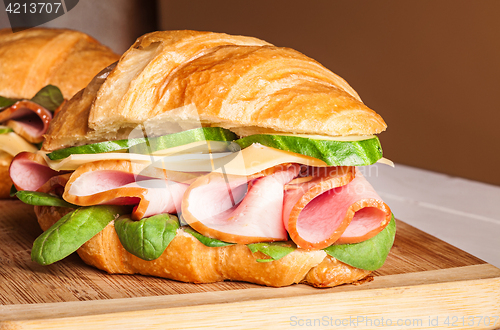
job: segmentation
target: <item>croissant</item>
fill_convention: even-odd
[[[55,85],[60,89],[65,99],[69,99],[80,90],[85,87],[97,73],[105,67],[118,60],[119,56],[90,36],[81,32],[64,29],[31,28],[20,32],[12,33],[11,29],[0,30],[0,96],[16,99],[30,99],[41,89],[48,85]],[[0,145],[0,198],[7,198],[12,184],[8,174],[8,169],[10,162],[6,160],[16,155],[5,152]],[[6,115],[0,115],[0,124],[9,120]]]
[[[140,274],[157,276],[187,282],[203,283],[227,280],[245,281],[276,287],[299,283],[320,287],[329,287],[366,278],[371,272],[341,262],[323,250],[348,233],[346,243],[360,243],[380,233],[391,221],[391,212],[353,164],[328,164],[321,160],[296,154],[293,161],[284,161],[246,175],[235,173],[208,173],[204,170],[196,170],[189,182],[175,181],[165,169],[145,175],[141,167],[121,154],[105,155],[72,169],[64,179],[64,193],[58,194],[68,202],[83,206],[123,204],[136,205],[131,218],[136,220],[162,213],[182,214],[183,220],[201,235],[234,244],[220,247],[207,247],[181,228],[160,257],[151,261],[142,260],[128,252],[121,244],[112,222],[77,250],[84,262],[111,273]],[[105,141],[128,139],[146,133],[148,138],[184,131],[194,127],[218,128],[229,130],[241,137],[259,134],[307,134],[324,140],[329,137],[369,136],[384,131],[387,125],[378,114],[366,106],[347,82],[312,59],[292,49],[274,46],[256,38],[208,32],[184,31],[152,32],[140,37],[118,61],[99,72],[88,85],[69,100],[50,123],[42,150],[47,152]],[[290,237],[298,248],[280,259],[269,262],[256,262],[264,256],[259,252],[252,253],[246,243],[285,241]],[[38,205],[35,209],[41,228],[46,230],[69,210]],[[180,183],[185,185],[174,192],[159,192],[153,183]],[[352,182],[366,194],[362,196],[343,188]],[[334,227],[319,222],[336,216]],[[144,176],[152,186],[137,187]],[[317,168],[309,175],[302,175],[307,166]],[[237,192],[226,198],[227,186]],[[22,172],[22,163],[13,171],[15,176]],[[25,155],[17,160],[26,162],[31,158]],[[306,222],[299,219],[303,213],[308,213]],[[226,209],[212,205],[233,205]],[[357,225],[349,226],[360,215]],[[318,168],[339,170],[322,172]],[[189,172],[182,168],[171,172]],[[324,214],[315,217],[315,209]],[[40,161],[38,168],[49,165]],[[55,175],[47,169],[44,174]],[[259,158],[258,150],[252,157]],[[309,232],[304,226],[314,227]]]
[[[56,86],[63,92],[64,98],[69,99],[80,90],[85,87],[100,70],[119,59],[119,56],[90,36],[84,33],[72,30],[62,29],[33,28],[14,33],[9,29],[0,30],[0,95],[9,98],[32,98],[42,87],[51,84]]]
[[[309,251],[298,249],[281,259],[268,263],[260,263],[255,260],[266,257],[259,252],[252,254],[247,246],[239,244],[221,247],[207,247],[200,242],[190,234],[179,229],[175,237],[160,257],[153,261],[145,261],[127,252],[122,245],[111,222],[107,227],[77,250],[78,255],[86,263],[109,273],[151,275],[185,282],[200,283],[209,283],[227,280],[250,282],[268,286],[280,287],[298,283],[305,283],[317,287],[331,287],[347,283],[352,283],[367,277],[371,272],[350,266],[328,255],[322,250]],[[35,206],[35,212],[42,230],[46,230],[69,211],[67,208]]]
[[[110,68],[96,77],[88,87],[71,100],[54,120],[46,135],[45,150],[50,151],[66,147],[129,137],[132,130],[140,124],[145,125],[149,136],[164,135],[173,122],[185,127],[192,123],[229,128],[241,136],[265,132],[285,132],[318,134],[336,136],[377,134],[386,129],[386,124],[380,116],[362,103],[357,93],[341,78],[310,58],[292,49],[273,46],[256,38],[233,36],[218,33],[187,31],[166,31],[147,34],[139,38],[123,56],[115,68]]]

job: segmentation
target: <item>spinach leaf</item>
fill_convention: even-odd
[[[31,254],[32,260],[42,265],[48,265],[64,258],[74,252],[86,242],[101,231],[111,222],[127,211],[127,208],[119,206],[100,205],[100,206],[83,207],[67,214],[41,235],[34,242]]]
[[[215,239],[207,237],[199,233],[190,227],[183,227],[184,231],[192,235],[197,239],[203,244],[206,246],[211,247],[219,247],[231,245],[235,244],[233,243],[229,243],[225,242]]]
[[[4,110],[3,109],[11,106],[17,102],[19,100],[17,99],[13,99],[0,96],[0,110]]]
[[[54,112],[61,104],[65,100],[59,88],[55,86],[51,85],[47,85],[40,90],[31,100],[33,102],[38,104],[42,106],[48,110]]]
[[[375,270],[381,267],[384,263],[394,242],[396,230],[396,225],[393,214],[390,223],[377,235],[365,241],[358,243],[337,245],[333,245],[324,249],[328,254],[345,263],[354,267],[367,270]]]
[[[13,197],[17,195],[16,194],[18,191],[15,186],[16,185],[12,184],[9,195],[11,196],[9,197]]]
[[[23,202],[30,205],[47,206],[53,206],[73,208],[77,208],[78,206],[67,202],[61,198],[45,193],[30,191],[18,191],[14,194]]]
[[[285,242],[279,242],[257,243],[249,244],[247,245],[251,252],[254,253],[258,251],[270,257],[269,259],[257,259],[256,262],[269,262],[281,259],[290,253],[294,251],[297,247],[294,242],[289,241]]]
[[[142,219],[139,221],[134,221],[127,217],[121,218],[115,221],[114,226],[121,243],[126,250],[132,254],[144,260],[150,261],[159,258],[170,243],[174,238],[179,227],[179,223],[176,216],[165,213]]]

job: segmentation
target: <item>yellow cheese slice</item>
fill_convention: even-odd
[[[213,171],[236,175],[250,175],[280,164],[291,163],[298,163],[313,166],[327,166],[326,163],[318,159],[294,153],[263,146],[259,144],[254,144],[242,150],[234,153],[192,154],[184,154],[172,156],[157,156],[127,153],[76,154],[74,154],[62,160],[55,161],[51,160],[42,152],[40,152],[44,157],[50,167],[55,170],[76,170],[80,165],[101,160],[117,159],[118,160],[128,160],[133,162],[148,163],[157,168],[174,171],[189,172],[209,172]]]
[[[235,142],[223,141],[198,141],[183,145],[166,149],[163,149],[152,152],[151,155],[156,156],[164,156],[177,155],[187,153],[195,153],[206,154],[211,152],[216,153],[228,151],[228,145]]]
[[[376,162],[379,163],[391,166],[391,167],[395,167],[394,162],[386,158],[383,157],[381,158]]]
[[[304,134],[298,134],[278,133],[270,133],[268,134],[275,135],[289,136],[307,138],[317,140],[323,140],[340,141],[342,142],[359,141],[371,139],[375,137],[375,135],[369,135],[361,136],[363,135],[343,136],[328,136],[324,135]]]
[[[13,132],[10,132],[5,134],[0,134],[0,150],[5,152],[13,156],[17,155],[17,154],[25,151],[32,152],[37,152],[38,149],[35,146],[28,142],[20,136]]]

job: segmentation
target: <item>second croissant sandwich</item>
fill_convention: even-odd
[[[14,159],[10,174],[21,200],[33,205],[44,233],[33,243],[32,258],[42,264],[50,264],[76,251],[85,262],[110,273],[153,275],[186,282],[205,283],[227,280],[244,281],[271,286],[305,283],[318,287],[328,287],[361,280],[383,264],[394,241],[395,224],[391,211],[363,176],[363,167],[383,160],[379,140],[375,135],[387,128],[381,117],[363,104],[356,92],[342,79],[315,61],[292,49],[277,47],[258,39],[217,33],[189,31],[153,32],[139,38],[117,63],[100,72],[88,86],[69,101],[50,124],[42,152],[20,154]],[[29,180],[23,175],[27,170],[31,173]]]
[[[14,33],[9,29],[0,30],[0,198],[8,198],[12,183],[7,172],[11,161],[16,154],[24,151],[36,151],[54,114],[65,100],[70,98],[89,83],[96,74],[105,67],[118,60],[119,56],[90,36],[81,32],[65,29],[33,28]]]

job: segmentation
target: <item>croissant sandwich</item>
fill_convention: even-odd
[[[86,34],[72,30],[34,28],[15,33],[8,29],[0,30],[0,198],[8,198],[12,183],[7,172],[13,156],[23,151],[36,152],[41,142],[55,111],[60,108],[61,104],[87,85],[96,74],[105,67],[118,60],[119,56]]]
[[[41,152],[17,154],[10,168],[10,175],[18,191],[16,195],[24,202],[33,205],[44,233],[33,244],[32,259],[46,266],[76,251],[84,262],[111,273],[152,275],[185,282],[206,283],[226,280],[243,281],[277,287],[303,282],[316,287],[329,287],[361,280],[383,264],[394,241],[395,224],[391,211],[363,176],[364,166],[385,161],[377,135],[387,127],[379,115],[364,105],[355,91],[342,79],[315,61],[292,49],[277,47],[256,38],[192,31],[166,31],[147,34],[139,38],[118,62],[101,71],[87,86],[68,101],[50,124]]]

